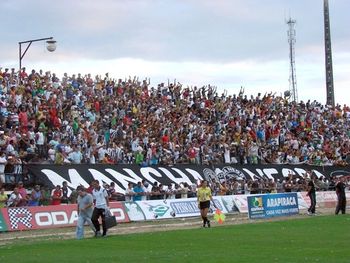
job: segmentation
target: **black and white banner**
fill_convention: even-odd
[[[323,176],[328,178],[334,176],[350,175],[350,168],[330,166],[325,167],[302,165],[295,166],[287,165],[222,165],[212,166],[190,165],[158,166],[142,167],[135,165],[104,165],[100,164],[92,165],[85,164],[75,165],[37,165],[28,165],[28,169],[31,176],[37,184],[45,185],[51,188],[57,185],[62,185],[62,181],[67,181],[70,187],[75,188],[80,185],[88,187],[90,181],[94,179],[110,184],[112,182],[116,182],[116,191],[123,193],[129,182],[136,183],[144,179],[151,183],[157,182],[161,184],[166,185],[173,183],[179,184],[185,182],[189,184],[197,184],[199,180],[205,179],[212,180],[221,181],[236,179],[243,179],[270,178],[283,180],[291,173],[296,177],[301,177],[307,171],[311,171],[319,178]]]

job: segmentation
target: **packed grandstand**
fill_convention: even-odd
[[[248,97],[242,89],[235,95],[219,94],[215,86],[186,87],[180,83],[161,83],[155,87],[151,87],[149,79],[140,80],[136,77],[125,79],[113,79],[109,75],[92,77],[91,74],[63,75],[60,79],[54,73],[32,70],[29,74],[24,67],[19,73],[12,69],[0,70],[0,146],[1,150],[0,163],[1,182],[5,182],[4,173],[22,174],[23,165],[36,163],[45,164],[136,164],[143,167],[156,165],[193,164],[209,165],[220,164],[241,164],[304,164],[324,166],[347,166],[349,161],[350,109],[347,105],[333,107],[313,101],[295,103],[272,93]],[[291,184],[291,189],[298,191],[306,190],[303,181],[290,178],[290,182],[253,181],[229,182],[225,194],[247,193],[255,189],[261,192],[286,191],[285,185]],[[330,190],[335,184],[326,178],[317,178],[317,185],[319,190]],[[175,194],[196,192],[190,187],[178,186]],[[213,184],[214,193],[222,192],[222,186]]]
[[[135,163],[141,165],[147,165],[187,163],[205,164],[232,163],[247,164],[268,163],[279,164],[283,163],[296,164],[304,163],[312,165],[347,165],[350,144],[349,139],[350,108],[346,105],[333,107],[313,101],[294,103],[272,93],[247,97],[242,88],[238,95],[218,94],[215,87],[209,85],[201,87],[186,87],[179,83],[162,83],[152,88],[148,79],[141,81],[137,78],[113,80],[107,73],[104,77],[78,74],[68,75],[59,78],[53,73],[33,70],[28,74],[24,67],[19,73],[12,69],[0,70],[1,85],[0,116],[1,120],[0,141],[2,156],[8,162],[53,163],[91,163]]]

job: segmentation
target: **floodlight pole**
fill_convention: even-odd
[[[44,38],[28,40],[19,42],[19,71],[21,71],[22,65],[22,60],[29,48],[33,42],[52,40],[53,40],[53,37],[47,37],[49,38]],[[28,44],[25,49],[23,53],[22,52],[22,44]]]

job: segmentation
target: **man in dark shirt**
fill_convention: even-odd
[[[345,214],[346,206],[346,197],[345,190],[346,186],[344,183],[344,177],[342,177],[337,183],[335,187],[336,192],[338,200],[337,206],[336,207],[335,214],[338,214],[341,210],[342,214]]]
[[[308,214],[311,215],[315,215],[316,203],[316,192],[315,185],[312,177],[311,179],[308,183],[307,192],[307,196],[309,196],[311,204],[308,210]]]
[[[67,204],[69,203],[69,199],[70,191],[68,187],[68,184],[65,180],[62,184],[62,191],[61,204]]]

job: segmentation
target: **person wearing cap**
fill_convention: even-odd
[[[94,233],[96,233],[96,229],[91,219],[93,212],[94,208],[93,207],[93,198],[91,194],[86,191],[85,187],[81,186],[80,185],[77,189],[78,196],[77,201],[77,207],[78,219],[76,229],[76,238],[79,239],[83,239],[84,237],[84,224],[87,222],[90,227]]]

